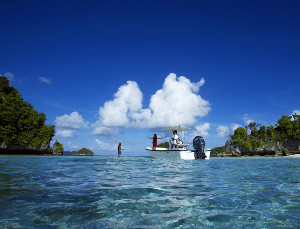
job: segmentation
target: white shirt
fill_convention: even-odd
[[[174,134],[173,139],[173,144],[177,144],[178,136],[177,134]]]

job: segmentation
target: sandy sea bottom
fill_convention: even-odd
[[[283,228],[300,228],[300,158],[211,158],[211,160],[180,161],[160,160],[144,157],[105,157],[97,156],[91,157],[75,156],[0,156],[0,226],[6,228]]]

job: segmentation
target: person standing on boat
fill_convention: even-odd
[[[156,134],[153,134],[155,135],[151,138],[146,136],[147,138],[152,139],[153,139],[153,149],[155,149],[156,151],[157,143],[157,139],[164,139],[162,138],[158,138]]]
[[[118,148],[118,157],[122,156],[121,155],[121,151],[125,149],[122,149],[121,144],[122,143],[119,143]]]
[[[177,133],[177,130],[174,130],[173,133],[173,139],[172,137],[173,142],[173,146],[172,147],[176,146],[175,147],[176,149],[179,143],[179,137]]]

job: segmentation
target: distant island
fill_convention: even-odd
[[[46,124],[46,115],[35,110],[31,105],[31,104],[23,100],[17,89],[9,85],[10,81],[4,76],[0,76],[0,154],[36,154],[34,155],[52,154],[50,146],[50,142],[54,136],[55,132],[55,125]]]
[[[228,157],[253,156],[288,156],[288,155],[300,153],[300,115],[295,114],[290,116],[284,115],[279,119],[275,127],[273,125],[267,126],[261,125],[254,122],[249,123],[249,125],[244,128],[240,127],[235,130],[233,134],[227,142],[226,140],[225,146],[212,149],[211,156]]]
[[[70,155],[73,156],[94,156],[94,152],[93,152],[90,150],[86,148],[83,148],[77,151],[72,151]]]

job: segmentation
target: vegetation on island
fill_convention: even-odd
[[[261,147],[261,146],[269,143],[278,142],[283,143],[285,140],[290,139],[300,140],[300,115],[295,114],[291,116],[284,115],[279,119],[275,127],[273,125],[267,126],[257,124],[254,122],[249,123],[249,125],[244,128],[242,127],[237,128],[234,132],[234,135],[230,137],[238,144],[238,146],[244,147],[250,149],[255,149]]]
[[[86,148],[83,148],[77,151],[73,151],[72,150],[71,155],[75,155],[73,156],[78,155],[84,155],[93,156],[94,154],[95,153],[90,150]]]
[[[225,152],[226,151],[226,147],[224,146],[220,147],[216,147],[211,150],[211,156],[217,156],[217,155]]]
[[[286,146],[287,141],[300,141],[300,115],[295,114],[290,116],[284,115],[278,120],[275,126],[271,125],[267,126],[261,125],[254,122],[249,123],[245,128],[241,127],[237,128],[234,132],[230,137],[229,143],[234,144],[242,150],[240,151],[258,151],[256,150],[265,151],[280,151],[284,154],[288,154],[289,150]],[[216,156],[219,154],[225,153],[225,151],[228,151],[225,146],[223,147],[218,147],[212,150],[212,156]]]
[[[46,115],[35,110],[31,105],[31,104],[23,100],[20,94],[17,89],[9,85],[9,81],[5,76],[0,76],[0,142],[4,143],[6,147],[13,146],[19,146],[23,148],[38,149],[44,149],[49,148],[49,144],[53,137],[55,133],[55,126],[53,125],[46,124]]]
[[[64,150],[63,144],[59,142],[56,140],[52,147],[52,153],[55,155],[62,155]]]
[[[169,148],[169,142],[163,142],[165,143],[160,143],[160,144],[156,146],[158,147],[165,148]]]

